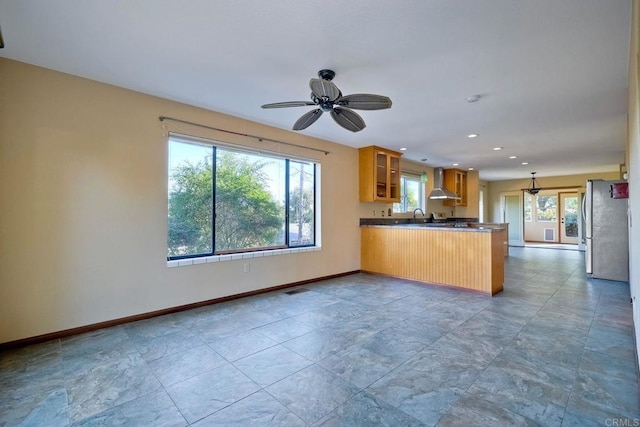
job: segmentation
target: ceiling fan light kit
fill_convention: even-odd
[[[296,101],[280,102],[262,105],[263,109],[308,106],[316,106],[317,108],[305,114],[296,121],[293,127],[296,131],[305,129],[315,122],[325,112],[329,112],[336,123],[349,131],[358,132],[366,127],[364,119],[352,109],[369,110],[389,109],[393,102],[385,96],[370,94],[355,94],[344,96],[332,80],[335,76],[334,70],[324,69],[318,72],[319,78],[312,78],[309,83],[312,102],[306,101]]]

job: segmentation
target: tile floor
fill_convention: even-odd
[[[506,266],[505,292],[492,297],[376,276],[359,274],[160,317],[0,353],[0,426],[132,425],[173,426],[269,425],[288,426],[412,426],[507,425],[586,426],[639,425],[640,411],[628,284],[585,279],[581,252],[512,247]]]

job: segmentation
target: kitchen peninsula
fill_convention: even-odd
[[[429,283],[467,289],[493,295],[502,291],[504,279],[504,244],[507,232],[505,228],[480,224],[458,226],[441,224],[413,223],[386,225],[361,225],[361,271],[381,274]]]

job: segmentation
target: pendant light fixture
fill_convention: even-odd
[[[532,195],[534,195],[538,194],[541,189],[537,184],[536,181],[535,176],[536,172],[531,172],[532,175],[529,187],[525,191]]]
[[[423,168],[422,174],[421,172],[420,180],[423,184],[428,182],[428,176],[425,170]],[[429,159],[426,158],[422,158],[421,161],[422,162],[424,163],[425,162]]]

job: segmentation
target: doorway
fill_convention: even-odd
[[[509,192],[507,193],[501,193],[500,198],[501,218],[501,222],[508,223],[508,232],[509,246],[524,246],[523,227],[522,219],[523,217],[523,213],[522,192]]]
[[[533,195],[524,192],[524,242],[538,244],[574,245],[577,249],[580,242],[580,234],[582,230],[581,221],[581,198],[579,192],[574,188],[569,189],[544,189]]]
[[[573,244],[577,245],[579,242],[579,220],[580,216],[579,205],[579,196],[577,192],[570,193],[560,193],[560,243],[565,244]]]

